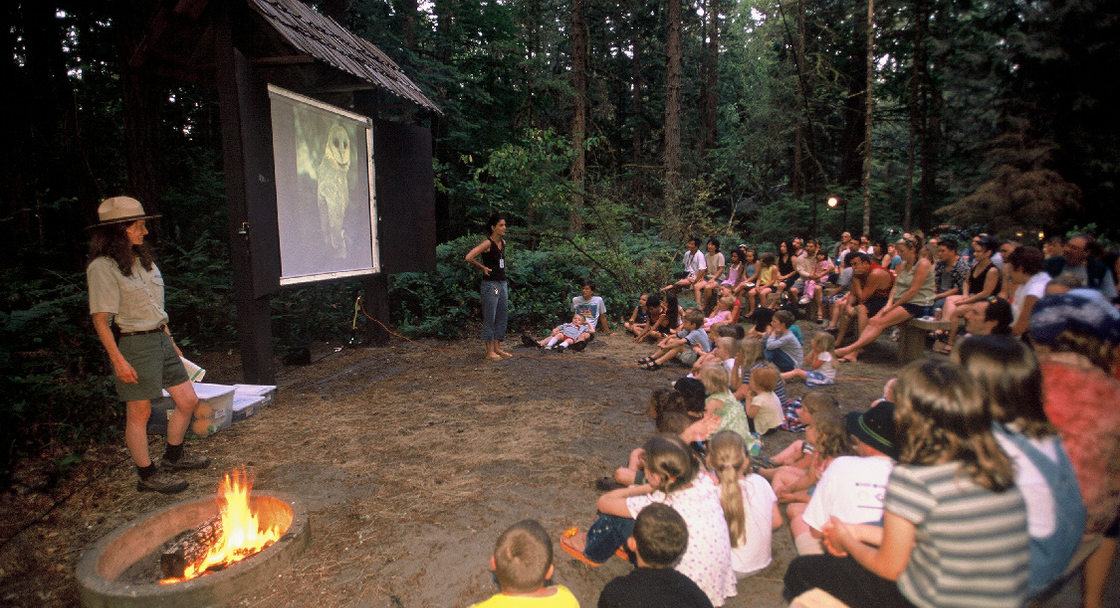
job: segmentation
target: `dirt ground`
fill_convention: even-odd
[[[23,463],[16,484],[0,500],[0,606],[72,606],[79,603],[74,569],[83,551],[119,526],[178,501],[213,494],[223,473],[243,465],[255,480],[255,488],[301,496],[309,507],[312,543],[296,565],[269,584],[227,599],[226,606],[408,607],[467,606],[498,591],[487,566],[494,539],[508,525],[523,518],[537,518],[557,538],[562,529],[594,522],[595,478],[611,473],[653,430],[643,411],[648,393],[687,372],[674,364],[652,373],[638,369],[633,362],[653,350],[621,334],[597,338],[583,353],[556,355],[510,345],[516,357],[496,363],[483,360],[479,341],[412,343],[396,338],[385,348],[321,346],[309,366],[281,368],[275,401],[256,415],[208,438],[191,440],[188,445],[213,459],[211,469],[186,473],[192,487],[173,497],[135,492],[135,473],[122,444],[95,448],[54,487],[45,487],[57,453]],[[827,388],[847,410],[863,409],[881,393],[883,383],[896,368],[894,345],[885,338],[870,347],[858,363],[843,365],[837,385]],[[772,566],[741,582],[728,607],[781,607],[781,577],[794,552],[787,525],[775,532]],[[556,581],[572,589],[583,607],[595,606],[602,585],[631,568],[617,557],[596,570],[573,561],[555,546]],[[229,383],[241,381],[233,354],[198,357],[211,372],[206,381]],[[763,454],[772,455],[797,437],[780,431],[766,438]],[[153,454],[159,455],[163,438],[152,437]],[[790,385],[791,395],[803,395],[805,385]]]

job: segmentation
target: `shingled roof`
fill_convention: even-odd
[[[247,0],[247,4],[265,19],[286,42],[302,52],[335,68],[367,82],[374,84],[394,94],[438,113],[439,109],[405,74],[397,64],[370,42],[354,34],[329,17],[316,12],[298,0]]]
[[[438,113],[439,109],[401,69],[396,63],[370,42],[352,33],[332,19],[313,10],[298,0],[244,0],[231,6],[232,0],[163,0],[149,24],[146,34],[131,59],[131,65],[176,79],[206,85],[214,85],[216,64],[215,57],[218,15],[223,10],[231,10],[239,27],[254,34],[242,36],[242,50],[260,69],[269,70],[269,78],[300,91],[304,87],[324,93],[376,88]]]

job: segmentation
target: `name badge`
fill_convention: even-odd
[[[499,267],[500,269],[504,269],[504,258],[501,258],[499,261]]]

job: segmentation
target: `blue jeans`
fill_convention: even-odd
[[[508,318],[508,285],[506,281],[493,281],[483,280],[480,287],[481,303],[483,322],[481,338],[485,343],[494,340],[504,340],[506,331]]]
[[[776,366],[780,372],[787,372],[796,368],[795,363],[790,356],[780,349],[764,349],[764,355],[766,360]]]
[[[606,562],[615,552],[618,548],[624,545],[626,541],[632,534],[635,523],[634,519],[599,513],[599,517],[588,530],[584,555],[594,562],[601,563]]]

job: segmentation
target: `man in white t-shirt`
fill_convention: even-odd
[[[707,266],[705,257],[700,251],[700,240],[694,237],[689,239],[686,245],[686,249],[682,260],[686,276],[675,282],[660,289],[661,292],[675,291],[681,288],[690,288],[695,283],[705,277]]]
[[[894,421],[894,403],[882,401],[863,413],[852,412],[846,415],[847,429],[854,440],[856,456],[838,457],[827,467],[816,487],[801,517],[811,530],[795,538],[795,545],[800,555],[824,553],[820,542],[821,532],[832,516],[851,524],[867,523],[880,524],[883,517],[883,501],[888,480],[898,453]]]
[[[592,328],[592,337],[600,328],[609,335],[613,335],[608,326],[605,302],[600,296],[594,295],[594,284],[589,280],[585,280],[581,286],[581,295],[573,297],[571,308],[573,313],[581,314]]]

